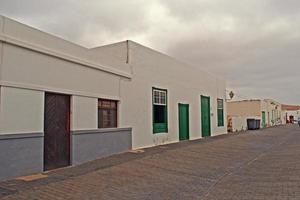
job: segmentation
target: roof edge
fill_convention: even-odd
[[[115,69],[114,68],[94,63],[86,60],[80,59],[77,58],[71,55],[62,53],[54,50],[48,49],[44,47],[32,44],[6,35],[0,32],[0,41],[4,43],[6,43],[23,48],[27,49],[47,55],[71,62],[77,64],[83,65],[83,66],[91,68],[109,73],[127,78],[132,78],[132,75],[119,70]]]

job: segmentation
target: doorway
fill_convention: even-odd
[[[44,123],[44,169],[45,171],[63,167],[70,165],[70,96],[66,95],[50,93],[45,93]]]
[[[202,133],[202,137],[207,137],[211,136],[211,127],[210,110],[210,97],[205,96],[201,96],[201,115]]]
[[[189,138],[189,104],[178,104],[178,108],[179,114],[178,119],[179,117],[179,140],[188,140]]]

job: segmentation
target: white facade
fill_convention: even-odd
[[[277,125],[284,124],[282,117],[282,112],[281,105],[280,103],[275,101],[271,99],[266,99],[262,101],[262,112],[265,112],[266,114],[266,122],[267,126],[273,126]]]
[[[211,135],[226,134],[226,127],[217,127],[217,98],[225,99],[225,83],[222,79],[176,60],[168,56],[133,42],[123,42],[89,50],[18,23],[12,20],[2,17],[1,24],[5,24],[1,37],[1,112],[1,124],[0,129],[1,133],[43,132],[43,96],[45,91],[61,93],[72,95],[72,115],[71,130],[78,130],[97,129],[97,98],[119,100],[119,127],[133,127],[133,148],[137,148],[175,142],[178,142],[178,103],[190,103],[190,139],[196,139],[201,137],[201,120],[200,95],[211,97]],[[152,134],[152,87],[168,89],[168,133],[162,134]],[[226,114],[226,105],[224,110]]]
[[[188,124],[189,128],[189,140],[197,139],[202,137],[201,111],[201,96],[210,97],[209,117],[204,120],[210,120],[210,136],[227,134],[225,81],[196,67],[192,67],[173,58],[131,41],[127,41],[92,49],[85,48],[19,23],[10,19],[0,16],[0,144],[0,159],[8,161],[0,169],[0,177],[11,177],[42,170],[43,156],[43,142],[45,126],[45,99],[47,93],[64,94],[70,96],[70,130],[72,158],[70,162],[76,164],[99,156],[108,155],[126,150],[127,148],[134,149],[170,143],[179,142],[179,135],[178,104],[189,104]],[[165,89],[167,93],[167,131],[153,134],[153,88]],[[117,127],[113,129],[98,129],[98,99],[116,100],[118,109],[117,113]],[[27,155],[18,148],[10,149],[11,153],[16,155],[15,160],[6,159],[6,153],[1,153],[1,147],[7,149],[4,145],[13,146],[7,143],[11,137],[14,146],[18,147],[20,140],[15,141],[16,138],[24,138],[21,149],[28,148]],[[222,109],[223,125],[219,125],[217,99],[224,102]],[[17,166],[16,173],[6,170],[12,166]],[[39,163],[27,162],[33,159]]]
[[[62,94],[68,95],[70,102],[70,112],[68,124],[68,149],[61,153],[67,157],[66,165],[77,164],[101,157],[125,151],[132,149],[131,127],[118,126],[114,129],[98,130],[98,98],[117,100],[121,102],[120,95],[121,80],[130,80],[132,76],[129,65],[120,63],[114,67],[109,66],[104,62],[100,62],[90,54],[89,49],[82,47],[32,28],[7,18],[0,16],[0,158],[1,162],[0,169],[0,180],[12,178],[18,176],[45,171],[45,124],[45,100],[46,93]]]
[[[73,113],[71,125],[72,130],[91,129],[96,129],[96,107],[91,112],[91,106],[95,106],[98,98],[106,98],[120,100],[120,78],[130,79],[131,77],[129,66],[120,64],[122,68],[122,71],[116,68],[108,67],[90,57],[87,49],[58,38],[39,31],[4,17],[0,17],[0,31],[0,47],[1,60],[0,65],[0,78],[1,92],[0,133],[14,133],[43,132],[43,115],[44,93],[45,91],[72,95],[72,103]]]
[[[226,133],[226,125],[221,127],[217,127],[217,98],[225,100],[225,81],[215,76],[183,63],[168,56],[133,42],[129,41],[97,48],[92,50],[94,54],[107,54],[106,58],[126,63],[127,59],[132,71],[133,77],[130,81],[126,80],[122,80],[120,91],[121,104],[120,117],[120,126],[132,126],[133,130],[133,148],[137,148],[176,142],[179,142],[178,109],[178,103],[185,103],[190,105],[190,139],[196,139],[201,138],[201,119],[200,96],[202,95],[211,97],[211,105],[210,109],[211,115],[211,134],[212,136]],[[152,87],[167,89],[168,93],[168,133],[153,134],[152,129]],[[224,119],[224,125],[226,122],[226,113]]]

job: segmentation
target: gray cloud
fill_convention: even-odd
[[[225,77],[228,83],[228,87],[242,96],[253,98],[273,98],[285,103],[300,104],[300,85],[299,81],[300,73],[299,67],[300,59],[298,55],[300,51],[300,0],[247,0],[243,1],[235,0],[153,0],[149,1],[133,0],[118,0],[110,1],[92,0],[86,1],[66,0],[62,1],[58,0],[47,1],[35,0],[0,0],[0,13],[20,21],[88,47],[92,47],[127,39],[131,39],[164,52],[177,58],[204,69]]]

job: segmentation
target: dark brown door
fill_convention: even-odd
[[[44,131],[44,169],[45,171],[67,166],[70,165],[70,96],[66,95],[56,94],[50,93],[46,93],[45,96]]]

